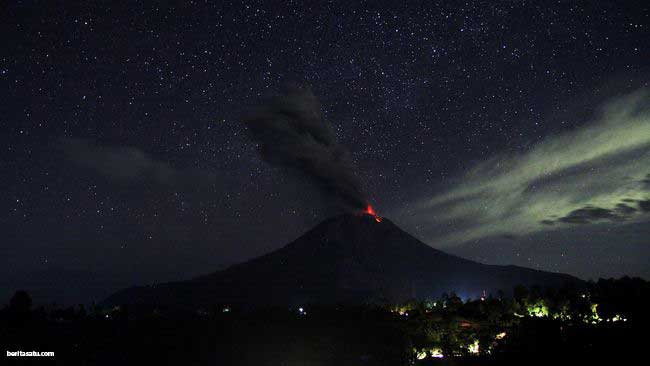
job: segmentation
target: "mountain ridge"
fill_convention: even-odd
[[[445,292],[455,292],[464,297],[479,297],[483,292],[494,293],[500,290],[509,293],[515,285],[556,287],[581,285],[583,281],[569,275],[542,271],[518,266],[503,266],[483,264],[449,254],[431,247],[404,231],[387,218],[377,222],[374,216],[363,214],[355,215],[347,214],[328,218],[293,241],[274,251],[230,267],[185,281],[170,282],[158,285],[127,288],[112,295],[105,302],[109,304],[129,303],[194,307],[216,304],[245,304],[292,305],[308,303],[338,303],[397,302],[413,298],[418,299],[437,298]]]

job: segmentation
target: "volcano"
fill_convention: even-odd
[[[226,269],[185,281],[130,288],[118,292],[106,299],[105,304],[133,304],[164,305],[195,308],[215,304],[282,305],[352,303],[391,303],[412,299],[435,299],[445,293],[455,292],[462,297],[478,297],[485,293],[495,293],[500,290],[508,295],[516,285],[549,287],[576,286],[583,282],[572,276],[513,266],[486,265],[444,253],[425,244],[401,229],[386,218],[378,219],[374,213],[357,215],[348,214],[327,219],[297,239],[278,250]]]

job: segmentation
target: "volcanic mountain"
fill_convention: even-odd
[[[402,230],[389,220],[366,214],[337,216],[326,220],[286,246],[267,254],[220,271],[186,281],[130,288],[118,292],[107,299],[106,304],[140,304],[194,307],[216,304],[256,304],[279,305],[385,302],[394,302],[413,298],[422,299],[439,297],[443,292],[455,292],[461,296],[478,297],[484,292],[495,293],[501,289],[507,294],[517,285],[551,287],[560,287],[566,285],[579,285],[582,281],[569,275],[546,272],[514,266],[486,265],[454,256],[432,248]]]

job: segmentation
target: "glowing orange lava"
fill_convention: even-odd
[[[373,216],[376,222],[381,222],[382,220],[382,218],[376,214],[373,208],[370,204],[368,204],[366,210],[363,212],[366,214]]]

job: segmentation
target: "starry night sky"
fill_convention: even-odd
[[[18,287],[30,288],[37,300],[76,302],[98,300],[121,286],[189,278],[277,249],[337,211],[312,186],[261,160],[241,121],[251,110],[292,83],[307,85],[320,100],[324,119],[333,126],[339,143],[349,149],[359,180],[376,210],[433,247],[487,263],[514,264],[591,278],[627,275],[650,277],[650,96],[650,6],[647,2],[565,1],[439,2],[379,2],[322,1],[180,2],[170,7],[157,2],[100,2],[14,1],[1,7],[0,104],[0,232],[0,295],[6,299]]]

